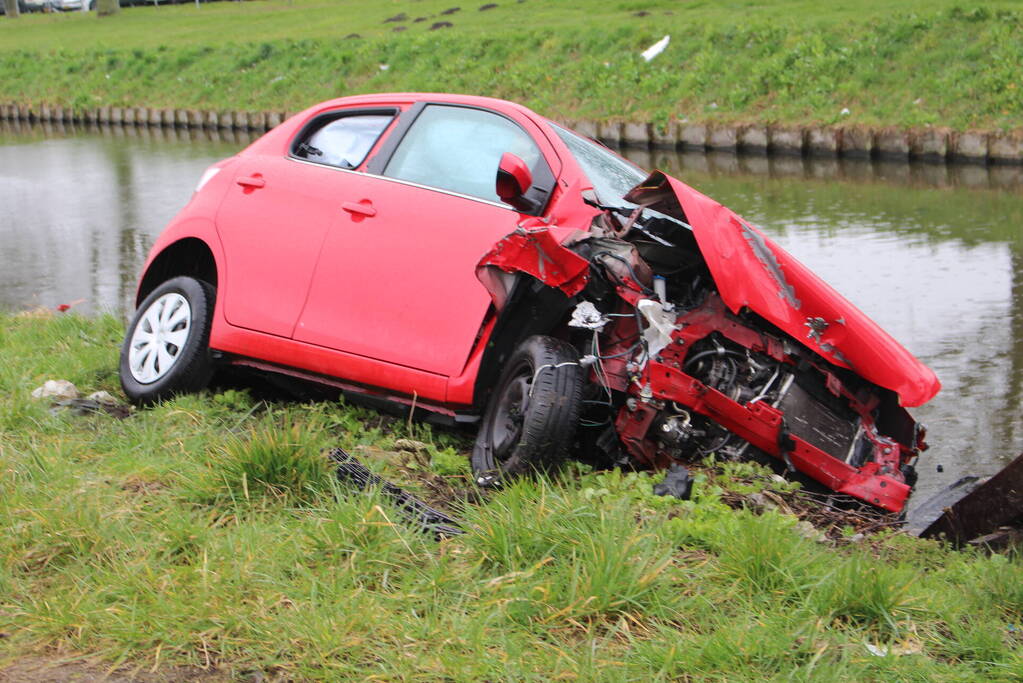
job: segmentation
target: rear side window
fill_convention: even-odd
[[[481,110],[454,106],[430,105],[425,108],[405,135],[386,166],[383,175],[478,198],[499,202],[495,187],[496,172],[502,155],[507,152],[518,155],[531,169],[544,162],[541,152],[527,133],[516,124],[500,115]]]
[[[317,163],[348,169],[356,168],[362,163],[382,133],[394,118],[393,114],[372,113],[374,114],[351,115],[338,118],[323,117],[324,121],[314,121],[311,132],[303,132],[294,146],[292,152],[295,157]]]

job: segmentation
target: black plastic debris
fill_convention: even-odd
[[[1023,453],[1004,468],[989,479],[965,478],[936,496],[920,507],[925,511],[941,513],[932,521],[919,513],[912,515],[907,527],[910,532],[925,538],[943,537],[958,546],[977,541],[983,544],[992,544],[996,536],[1000,539],[1006,535],[1003,528],[1016,529],[1023,527]]]
[[[339,482],[353,486],[360,491],[369,488],[379,488],[383,495],[392,501],[406,520],[417,525],[424,531],[432,533],[438,538],[449,537],[465,533],[456,520],[433,508],[402,489],[373,473],[354,457],[339,447],[328,452],[328,457],[336,466],[336,475]]]
[[[693,479],[688,470],[684,467],[676,463],[672,464],[662,482],[658,483],[653,486],[653,494],[660,496],[671,496],[683,500],[689,500],[691,496],[693,483]]]
[[[50,410],[50,414],[56,414],[62,411],[67,411],[76,416],[84,416],[96,414],[106,414],[119,419],[125,419],[131,415],[131,408],[124,404],[101,401],[85,398],[68,398],[53,400]]]

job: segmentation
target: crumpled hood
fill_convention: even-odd
[[[831,362],[850,369],[871,382],[896,392],[903,406],[918,406],[930,400],[940,389],[940,383],[933,372],[860,310],[759,230],[727,208],[676,179],[656,170],[625,197],[628,201],[649,207],[690,224],[699,247],[726,305],[735,313],[746,306]]]

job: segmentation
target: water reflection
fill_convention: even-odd
[[[945,388],[933,402],[914,411],[930,428],[932,448],[921,467],[920,499],[966,473],[989,474],[1023,449],[1023,181],[1020,167],[953,166],[859,161],[628,151],[626,155],[644,167],[665,169],[759,225],[888,330],[937,372]],[[108,310],[124,315],[130,310],[137,274],[157,233],[188,200],[200,174],[211,162],[231,155],[249,142],[249,136],[231,131],[202,131],[154,128],[75,128],[58,124],[35,126],[0,123],[0,246],[4,267],[0,272],[0,309],[49,307],[85,298],[81,312]]]
[[[824,158],[810,158],[788,155],[770,157],[759,155],[739,155],[727,152],[677,152],[637,150],[622,150],[623,155],[644,168],[657,168],[675,174],[751,175],[768,177],[848,182],[879,182],[904,186],[942,188],[1001,188],[1019,191],[1023,188],[1023,167],[1012,165],[952,164],[909,163],[883,160]]]
[[[5,267],[0,272],[0,308],[11,310],[37,306],[52,306],[84,300],[77,310],[87,313],[105,310],[123,314],[131,307],[137,274],[157,233],[187,201],[202,171],[213,161],[232,154],[249,142],[248,136],[231,131],[200,131],[151,128],[70,127],[59,123],[36,126],[8,123],[0,125],[0,206],[5,207],[0,222],[0,242]]]

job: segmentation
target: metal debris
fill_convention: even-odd
[[[373,473],[354,457],[339,447],[328,452],[328,457],[336,466],[336,475],[339,482],[351,485],[361,491],[370,488],[377,488],[392,501],[406,519],[439,539],[465,533],[458,521],[431,507],[402,489]]]
[[[943,536],[956,545],[962,545],[982,537],[999,538],[1008,534],[997,533],[1003,527],[1018,527],[1023,520],[1023,453],[1000,471],[986,480],[961,481],[931,499],[920,508],[925,512],[940,508],[942,514],[925,526],[916,514],[909,524],[922,537],[936,537]]]

